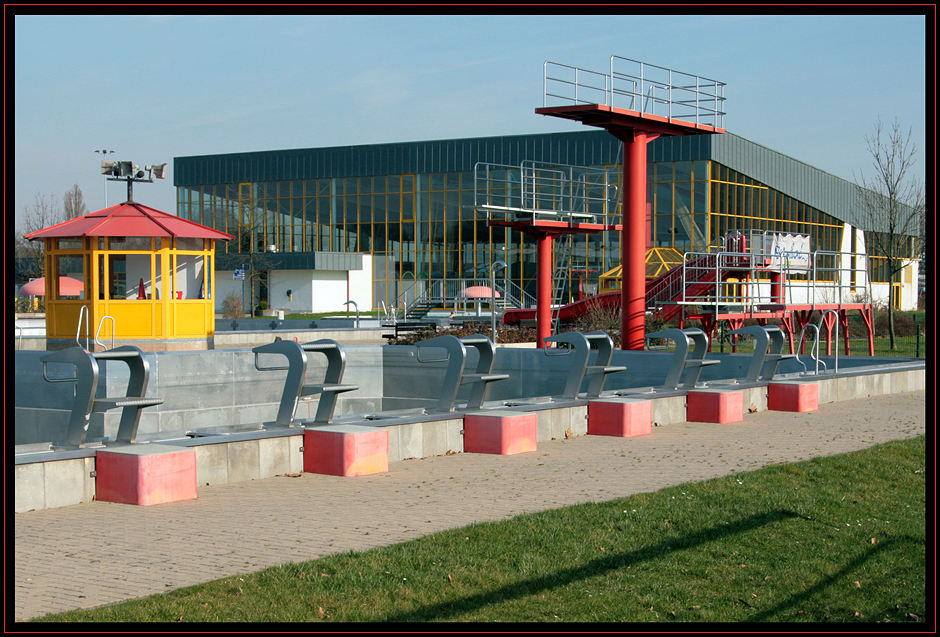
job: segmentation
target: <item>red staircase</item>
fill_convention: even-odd
[[[646,281],[646,306],[648,310],[659,312],[661,319],[667,321],[677,315],[681,309],[680,301],[702,296],[715,286],[718,261],[718,252],[702,255],[667,272],[659,277]],[[563,321],[575,319],[598,307],[618,307],[622,304],[620,290],[600,294],[562,306],[558,310],[558,318]],[[505,310],[502,321],[505,324],[517,324],[524,320],[534,320],[536,311],[534,308]],[[748,270],[730,269],[726,261],[721,269],[721,281],[733,278],[741,278]]]

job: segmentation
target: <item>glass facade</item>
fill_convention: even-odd
[[[363,252],[373,255],[374,304],[394,305],[410,281],[488,277],[492,262],[502,260],[510,265],[505,275],[531,295],[535,296],[535,241],[509,227],[489,227],[485,214],[474,209],[474,176],[471,159],[458,162],[468,170],[374,174],[178,185],[178,216],[236,235],[236,240],[218,246],[219,252],[256,252],[275,245],[277,252]],[[649,247],[672,248],[677,261],[685,251],[702,251],[731,230],[763,230],[811,235],[813,250],[839,250],[843,226],[842,221],[710,159],[653,162],[648,165]],[[567,301],[577,297],[579,290],[594,292],[599,276],[620,264],[620,233],[572,235]],[[611,151],[593,153],[613,162],[620,158],[616,147]],[[619,174],[619,165],[606,163],[592,165]]]

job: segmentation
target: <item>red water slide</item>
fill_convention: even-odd
[[[662,320],[667,321],[680,312],[680,306],[675,303],[685,298],[696,298],[706,293],[710,287],[714,286],[718,268],[714,267],[718,257],[714,254],[706,254],[646,282],[646,305],[648,309],[660,309]],[[557,308],[558,317],[563,321],[569,321],[577,318],[596,308],[621,307],[621,290],[599,294]],[[509,309],[504,312],[502,320],[503,324],[517,324],[524,320],[534,320],[536,315],[534,307],[524,309]],[[730,269],[726,267],[720,269],[722,280],[741,277],[747,271]]]

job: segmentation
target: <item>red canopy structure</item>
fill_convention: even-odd
[[[128,201],[27,234],[25,238],[29,240],[52,238],[97,236],[110,237],[157,237],[164,236],[232,241],[234,236],[133,201]]]
[[[490,299],[494,297],[493,290],[488,286],[471,286],[466,288],[459,293],[459,296],[465,298],[475,298]],[[495,298],[500,298],[501,296],[498,290],[495,294]]]
[[[81,281],[72,277],[64,276],[60,276],[59,281],[59,294],[63,296],[79,296],[84,290],[84,283]],[[45,278],[41,277],[28,282],[21,287],[18,294],[21,296],[45,296]]]

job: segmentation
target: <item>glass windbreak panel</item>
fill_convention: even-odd
[[[140,299],[148,299],[153,298],[153,286],[150,254],[125,254],[125,288],[122,293],[115,294],[112,298]]]
[[[82,238],[63,238],[57,240],[57,248],[60,250],[67,250],[82,249]]]
[[[204,299],[204,259],[202,255],[176,255],[176,268],[173,279],[175,290],[175,299]]]
[[[154,275],[151,281],[147,282],[147,298],[157,299],[161,298],[161,283],[162,279],[161,258],[160,254],[154,255],[153,268]],[[170,279],[172,282],[173,278],[171,273]],[[201,255],[199,258],[202,259]]]
[[[195,251],[203,251],[203,239],[195,238],[176,238],[176,250]]]
[[[126,284],[127,280],[126,275],[126,255],[111,255],[109,258],[109,277],[108,294],[110,299],[122,299],[126,298]]]
[[[97,277],[98,295],[99,299],[104,299],[108,289],[107,285],[105,283],[105,255],[99,254],[96,265]]]
[[[109,237],[109,250],[134,251],[152,251],[152,237]]]
[[[54,270],[53,276],[58,276],[58,286],[54,299],[77,299],[84,298],[83,282],[84,278],[84,260],[82,256],[74,256],[56,255],[53,260]]]

